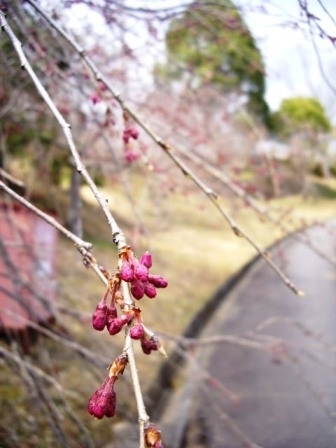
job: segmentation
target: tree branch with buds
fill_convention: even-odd
[[[116,395],[114,391],[114,384],[129,362],[139,416],[140,434],[140,448],[150,447],[161,448],[161,435],[157,427],[151,423],[145,409],[133,348],[133,339],[139,339],[144,353],[149,354],[154,350],[159,350],[161,345],[157,338],[148,335],[142,324],[141,310],[135,305],[135,301],[142,299],[144,295],[150,298],[156,297],[156,288],[163,288],[167,286],[167,281],[161,276],[149,274],[149,269],[152,264],[151,254],[147,251],[139,261],[127,244],[125,236],[120,228],[111,212],[105,199],[82,162],[71,133],[71,125],[67,123],[41,82],[28,60],[19,41],[6,19],[4,13],[0,11],[0,19],[1,29],[6,32],[20,60],[21,68],[27,72],[39,93],[62,129],[71,155],[74,159],[77,171],[82,175],[104,213],[111,229],[113,240],[119,250],[119,259],[118,268],[115,274],[110,275],[105,269],[102,273],[90,251],[91,244],[83,241],[63,227],[57,221],[41,211],[11,190],[4,182],[0,181],[0,188],[10,195],[57,229],[74,243],[82,255],[85,266],[91,266],[105,284],[107,288],[92,317],[92,324],[95,330],[101,331],[106,327],[109,333],[113,335],[118,333],[125,327],[126,340],[124,353],[114,360],[109,368],[109,376],[89,400],[88,412],[98,418],[114,416],[116,403]],[[118,317],[117,306],[122,310]],[[110,303],[106,305],[109,297]]]

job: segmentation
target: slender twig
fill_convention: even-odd
[[[24,183],[20,180],[14,177],[9,173],[3,169],[1,167],[0,169],[0,178],[3,178],[12,183],[18,186],[19,187],[23,188],[24,187]]]
[[[34,213],[56,229],[67,238],[72,241],[78,250],[82,255],[86,266],[90,266],[101,280],[107,285],[107,280],[99,268],[99,266],[95,260],[91,253],[92,244],[83,240],[71,232],[63,226],[54,218],[41,210],[26,199],[15,192],[2,181],[0,179],[0,189]]]
[[[125,237],[108,207],[108,202],[97,187],[95,183],[85,167],[82,163],[80,156],[77,150],[72,136],[71,125],[67,123],[63,116],[59,111],[49,94],[42,84],[28,60],[22,48],[22,45],[9,25],[4,14],[0,12],[0,21],[1,27],[7,34],[12,43],[14,48],[18,55],[22,69],[26,71],[32,80],[38,92],[51,111],[61,128],[68,144],[69,150],[74,160],[78,172],[82,175],[103,211],[106,217],[112,232],[114,243],[120,248],[127,246]]]
[[[219,335],[210,336],[202,338],[192,338],[180,336],[177,336],[165,333],[160,333],[164,338],[172,340],[179,343],[183,348],[188,349],[195,347],[207,345],[228,343],[229,344],[235,345],[248,348],[252,348],[258,350],[265,350],[265,345],[259,342],[251,340],[246,337],[242,336],[224,335],[223,334]]]
[[[26,199],[12,190],[7,184],[0,180],[0,190],[2,189],[3,191],[25,207],[34,213],[55,228],[66,237],[72,241],[77,247],[82,247],[87,250],[89,250],[92,248],[92,244],[84,241],[71,232],[63,226],[54,218],[41,210]]]

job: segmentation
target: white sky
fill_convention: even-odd
[[[315,41],[319,56],[317,56],[311,37],[307,29],[295,30],[288,25],[289,21],[300,22],[298,0],[239,0],[238,2],[245,12],[244,17],[251,31],[257,40],[260,49],[263,55],[266,67],[267,77],[267,88],[266,99],[272,109],[277,110],[283,98],[300,95],[307,96],[317,96],[326,108],[331,118],[336,122],[336,48],[332,46],[331,42],[316,36]],[[320,2],[324,5],[336,22],[336,0],[308,0],[309,10],[320,18],[320,23],[330,35],[336,36],[336,25],[325,13],[321,7]],[[265,12],[252,12],[261,5],[265,6]],[[318,60],[320,58],[322,70],[327,78],[326,82],[320,68]],[[334,92],[328,86],[328,82],[333,86]]]

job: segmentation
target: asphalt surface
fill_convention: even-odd
[[[288,239],[273,250],[274,260],[281,266],[298,287],[305,291],[305,298],[296,297],[279,279],[264,261],[258,260],[224,299],[200,335],[199,340],[217,335],[230,336],[230,341],[224,340],[209,344],[201,344],[189,351],[190,361],[176,380],[175,391],[160,420],[166,448],[231,448],[252,447],[275,448],[336,448],[336,266],[323,259],[308,247],[292,239]],[[318,227],[308,230],[309,240],[329,257],[336,256],[336,223],[327,227]]]

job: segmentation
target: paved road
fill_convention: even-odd
[[[244,338],[243,345],[224,342],[202,346],[192,353],[196,362],[190,363],[183,373],[184,381],[167,408],[161,420],[166,446],[172,448],[231,448],[252,447],[275,448],[336,448],[336,267],[322,259],[309,248],[294,240],[286,240],[274,253],[275,260],[284,268],[294,283],[306,292],[305,298],[298,298],[281,282],[263,261],[257,262],[225,299],[203,332],[201,338],[222,334],[234,336],[240,340]],[[318,248],[332,257],[336,254],[336,236],[323,228],[309,229],[310,238]],[[269,324],[256,333],[256,327],[268,320]],[[244,345],[253,342],[255,347]],[[206,370],[210,376],[203,375]]]

